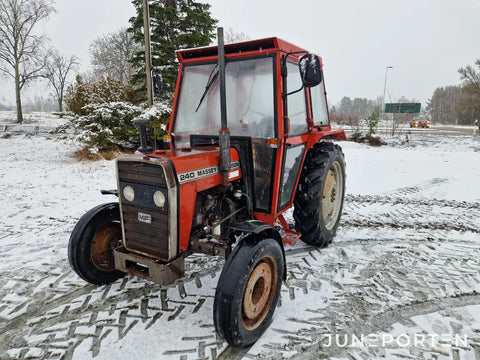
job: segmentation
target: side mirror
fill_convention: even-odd
[[[320,60],[318,56],[313,54],[308,54],[303,56],[299,60],[299,67],[303,85],[306,87],[313,87],[321,83],[323,79],[322,76],[321,65]]]
[[[159,67],[153,67],[151,71],[153,87],[153,92],[155,97],[157,97],[161,94],[163,87],[163,79],[161,73],[161,68]]]

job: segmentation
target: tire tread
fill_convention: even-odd
[[[302,234],[301,240],[307,244],[319,247],[325,247],[331,242],[338,226],[341,214],[341,209],[336,223],[332,230],[328,231],[323,225],[321,213],[321,203],[325,178],[329,167],[334,160],[338,160],[342,166],[344,180],[343,185],[345,185],[345,167],[344,156],[340,146],[330,143],[322,142],[314,145],[307,154],[302,171],[294,201],[294,213],[295,229]],[[343,204],[344,189],[342,195],[342,200],[341,208]]]

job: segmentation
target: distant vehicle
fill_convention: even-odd
[[[430,126],[430,117],[429,115],[427,116],[417,116],[412,119],[409,124],[410,126],[410,128],[429,128]]]

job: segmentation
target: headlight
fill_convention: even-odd
[[[135,194],[134,189],[130,186],[125,186],[123,189],[123,195],[126,200],[130,202],[133,202],[135,198]]]
[[[162,191],[158,190],[154,192],[153,198],[155,205],[159,207],[163,207],[165,204],[165,200],[166,202],[165,196]]]

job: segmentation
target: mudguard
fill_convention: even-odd
[[[284,265],[283,280],[286,280],[286,260],[284,246],[282,238],[279,232],[272,226],[264,223],[258,220],[249,220],[230,226],[230,229],[236,232],[240,233],[254,235],[258,236],[247,236],[240,240],[240,242],[246,241],[258,243],[264,238],[272,238],[278,242],[282,250]],[[232,252],[229,257],[235,257],[238,246],[233,248]]]

